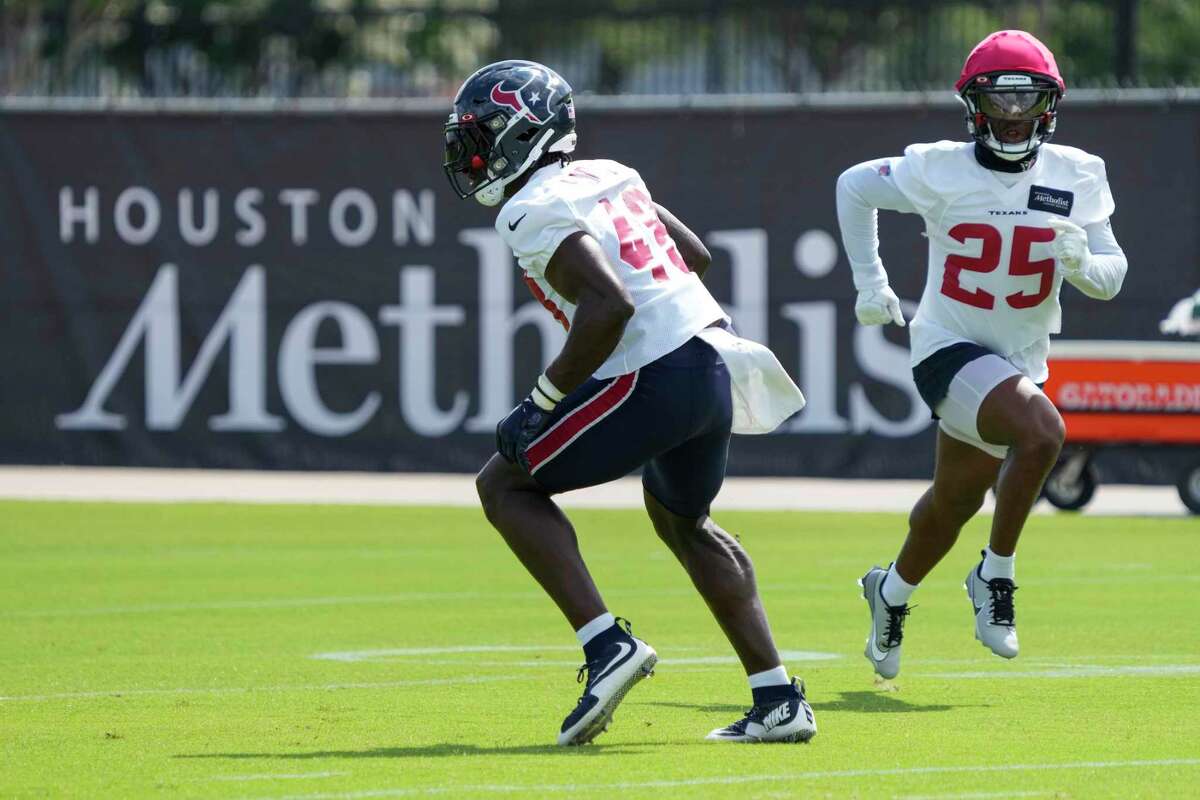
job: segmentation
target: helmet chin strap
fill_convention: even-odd
[[[1038,146],[1030,147],[1031,139],[1009,145],[1001,142],[989,131],[985,141],[985,146],[1001,159],[1014,162],[1023,160],[1036,150]],[[1014,152],[1003,149],[1007,146],[1020,146],[1026,148],[1018,152]]]
[[[555,133],[552,129],[546,131],[531,150],[521,167],[508,176],[494,181],[478,191],[473,195],[478,202],[487,207],[494,207],[504,200],[504,191],[507,185],[516,180],[527,171],[529,167],[541,158],[546,141]]]
[[[1034,128],[1033,136],[1021,142],[1014,142],[1006,143],[996,138],[996,134],[988,130],[988,138],[984,139],[984,146],[1006,161],[1020,161],[1038,149],[1043,144],[1039,142],[1031,147],[1030,143],[1037,139],[1037,128]],[[1010,150],[1006,148],[1021,148],[1021,150]]]
[[[482,205],[486,207],[493,207],[499,204],[503,200],[504,190],[506,183],[505,181],[495,181],[482,189],[474,193],[473,197]]]

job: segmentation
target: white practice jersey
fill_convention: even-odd
[[[655,210],[648,190],[637,171],[611,160],[586,160],[540,168],[502,208],[495,228],[513,252],[535,297],[569,330],[576,307],[558,294],[545,278],[545,270],[557,247],[571,234],[581,230],[597,241],[628,291],[635,309],[615,350],[593,375],[600,380],[634,371],[678,348],[713,322],[728,318],[696,274],[689,270]]]
[[[1102,159],[1075,148],[1050,144],[1042,146],[1033,167],[1021,174],[995,173],[976,162],[973,143],[944,141],[907,147],[904,156],[870,162],[877,179],[899,191],[893,205],[871,204],[922,215],[928,241],[927,281],[910,332],[913,365],[940,349],[963,340],[978,343],[1006,358],[1035,380],[1045,380],[1049,335],[1061,331],[1059,293],[1062,282],[1048,244],[1056,237],[1047,221],[1054,217],[1066,218],[1089,231],[1089,239],[1105,240],[1103,248],[1118,254],[1109,262],[1094,259],[1109,272],[1100,277],[1119,288],[1125,262],[1106,222],[1115,209]],[[857,283],[872,280],[869,264],[862,270],[851,255]],[[1094,296],[1107,296],[1109,288],[1090,289],[1090,283],[1081,288]],[[839,187],[839,216],[844,201]],[[880,269],[879,286],[887,281]]]

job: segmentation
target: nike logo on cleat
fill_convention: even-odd
[[[591,682],[594,687],[617,667],[624,663],[624,662],[633,650],[633,645],[625,642],[618,642],[617,646],[622,648],[620,653],[611,661],[606,669]]]
[[[768,714],[763,720],[762,724],[766,730],[770,730],[783,722],[790,716],[788,703],[784,703]]]

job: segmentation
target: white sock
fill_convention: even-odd
[[[614,614],[606,612],[592,620],[576,631],[576,634],[582,646],[586,646],[596,636],[616,624]]]
[[[790,678],[787,669],[782,665],[775,668],[759,672],[748,676],[750,687],[752,690],[771,686],[790,685]]]
[[[905,606],[918,585],[908,583],[897,573],[894,561],[890,566],[881,587],[881,594],[885,603],[890,606]]]
[[[1015,572],[1015,554],[1005,557],[997,555],[987,546],[984,551],[983,565],[980,572],[984,582],[999,578],[1014,580]]]

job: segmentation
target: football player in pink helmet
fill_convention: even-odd
[[[975,637],[995,654],[1012,659],[1018,652],[1013,596],[1015,552],[1023,526],[1064,443],[1064,421],[1039,386],[1046,381],[1050,334],[1060,332],[1059,291],[1064,281],[1091,298],[1109,300],[1119,292],[1128,265],[1108,223],[1114,207],[1102,159],[1075,148],[1049,144],[1066,87],[1050,49],[1027,31],[1007,30],[991,34],[972,50],[955,85],[972,141],[911,144],[902,155],[866,161],[843,172],[836,187],[839,224],[858,293],[855,311],[861,325],[906,324],[878,252],[877,209],[919,214],[924,218],[929,252],[926,284],[909,331],[914,382],[939,424],[934,482],[911,510],[908,537],[890,568],[873,567],[860,582],[872,616],[865,653],[879,676],[896,676],[909,596],[953,546],[963,525],[980,509],[989,488],[996,487],[996,506],[988,545],[966,579]]]

